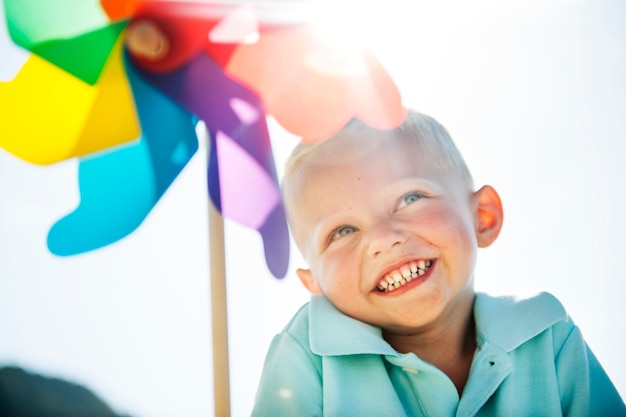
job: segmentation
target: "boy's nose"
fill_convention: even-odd
[[[370,231],[369,235],[367,251],[368,255],[372,257],[376,257],[382,254],[388,253],[393,250],[393,247],[400,246],[405,242],[407,237],[405,233],[400,229],[391,224],[385,223],[380,223]]]

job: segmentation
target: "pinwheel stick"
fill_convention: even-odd
[[[226,274],[225,263],[224,236],[224,229],[223,218],[213,204],[209,203],[210,262],[211,294],[212,333],[213,347],[214,403],[215,417],[230,417],[230,397],[228,335],[227,304],[227,295],[225,278]]]
[[[230,417],[230,392],[228,336],[227,303],[224,238],[224,229],[223,218],[217,209],[210,202],[209,208],[210,264],[210,277],[213,354],[214,413],[215,417]],[[164,58],[169,52],[170,44],[167,36],[157,25],[148,20],[139,20],[129,24],[125,33],[125,43],[130,53],[136,57],[155,62]]]

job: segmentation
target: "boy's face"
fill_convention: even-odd
[[[336,307],[347,315],[395,333],[410,333],[454,318],[457,305],[467,306],[473,299],[473,273],[478,245],[486,246],[498,235],[499,223],[494,237],[487,242],[482,234],[480,191],[474,194],[468,184],[457,175],[437,169],[435,164],[399,140],[377,143],[375,139],[351,138],[333,148],[332,156],[315,156],[292,175],[292,222],[295,237],[311,270],[299,270],[300,277],[311,291],[324,293]],[[497,194],[489,186],[487,193]],[[396,285],[398,277],[405,278]]]

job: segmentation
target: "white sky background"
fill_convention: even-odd
[[[478,186],[489,183],[501,192],[506,218],[501,236],[493,246],[480,252],[476,288],[496,294],[548,290],[563,302],[622,395],[626,397],[626,363],[622,355],[626,345],[625,281],[621,268],[626,232],[626,184],[626,11],[626,3],[619,0],[429,2],[387,1],[364,19],[380,18],[380,28],[371,25],[372,48],[401,89],[406,104],[439,119],[448,129],[466,158]],[[0,150],[0,364],[15,363],[29,369],[86,384],[117,410],[139,417],[212,415],[210,312],[208,301],[208,248],[205,180],[204,141],[200,150],[136,233],[115,244],[95,252],[67,258],[54,257],[46,249],[46,235],[51,225],[78,204],[76,160],[45,167],[30,165]],[[295,256],[286,279],[277,282],[266,269],[258,234],[226,221],[233,417],[249,415],[265,352],[274,334],[279,331],[308,296],[292,271],[303,263]],[[24,58],[10,44],[0,25],[0,80],[9,80]],[[296,141],[270,120],[278,170]],[[343,18],[348,29],[361,14],[356,10]]]

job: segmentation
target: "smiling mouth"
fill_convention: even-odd
[[[429,270],[433,263],[431,260],[421,260],[417,261],[412,261],[391,272],[386,274],[375,289],[380,292],[390,292],[400,287],[425,274]]]

